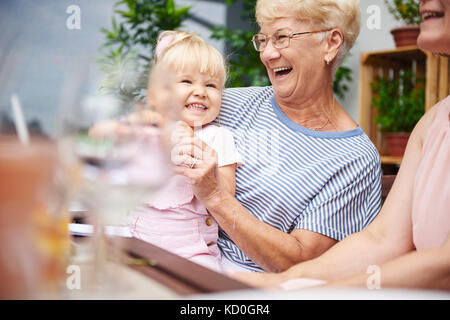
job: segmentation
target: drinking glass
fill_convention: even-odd
[[[151,126],[134,124],[127,115],[132,113],[134,117],[142,117],[150,111],[141,105],[126,109],[122,103],[111,95],[91,96],[66,111],[62,120],[63,133],[60,142],[60,152],[72,182],[72,197],[82,204],[89,213],[90,222],[94,225],[94,232],[91,239],[92,249],[91,262],[95,268],[89,283],[93,292],[106,293],[121,289],[121,280],[116,271],[108,271],[109,259],[119,263],[123,262],[121,234],[105,234],[105,226],[122,226],[122,229],[113,229],[127,233],[127,214],[135,207],[141,204],[161,186],[168,176],[168,153],[160,142],[160,131]]]
[[[15,125],[10,106],[0,109],[0,284],[0,298],[13,298],[24,299],[57,296],[61,290],[69,254],[70,247],[68,231],[68,216],[66,191],[60,169],[55,142],[50,139],[40,136],[26,134],[27,139],[20,141],[17,130],[17,121]],[[22,118],[22,130],[26,130],[25,122]]]

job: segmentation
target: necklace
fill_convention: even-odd
[[[312,128],[312,130],[317,131],[322,129],[326,127],[330,122],[330,118],[327,114],[327,119],[325,123],[322,126],[318,127]],[[335,102],[333,97],[333,102],[331,110],[330,114],[334,109],[334,104]]]
[[[328,117],[327,116],[327,121],[320,127],[312,128],[312,130],[317,131],[322,129],[327,126],[330,121]]]

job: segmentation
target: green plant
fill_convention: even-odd
[[[98,60],[101,70],[106,73],[106,80],[102,83],[101,92],[106,93],[112,93],[126,104],[130,104],[137,100],[144,99],[148,72],[154,52],[154,45],[160,32],[164,30],[175,30],[181,27],[183,22],[187,19],[191,7],[176,7],[174,0],[121,0],[116,2],[114,6],[116,9],[112,18],[112,29],[101,28],[106,37],[106,41],[100,50],[101,56]]]
[[[212,30],[211,38],[224,41],[227,45],[229,65],[229,73],[227,86],[232,87],[255,86],[266,86],[270,84],[265,67],[260,61],[258,52],[253,47],[251,40],[257,29],[257,25],[254,22],[254,12],[256,4],[256,0],[243,0],[241,10],[241,19],[249,24],[249,28],[245,30],[243,29],[232,29],[225,26],[215,26]],[[229,6],[235,3],[237,0],[226,0],[226,4]]]
[[[383,0],[387,6],[390,13],[394,16],[397,21],[403,22],[408,25],[417,25],[421,23],[421,18],[419,8],[420,0]]]
[[[374,122],[379,125],[381,132],[411,132],[416,124],[424,113],[425,97],[425,92],[421,85],[425,81],[422,78],[416,79],[411,70],[403,70],[397,79],[390,79],[383,77],[376,77],[375,82],[371,83],[373,92],[376,97],[372,99],[372,103],[378,111]]]
[[[255,32],[253,30],[249,31],[241,29],[229,29],[223,26],[217,26],[212,29],[212,38],[225,41],[228,46],[228,50],[231,52],[228,56],[229,71],[227,85],[229,87],[260,86],[266,86],[270,84],[265,67],[260,61],[259,54],[253,47],[251,40]]]
[[[349,90],[349,86],[348,86],[352,81],[352,70],[349,68],[343,65],[341,65],[336,72],[335,75],[333,82],[333,91],[335,95],[342,99],[346,98],[345,97],[345,93]]]
[[[251,40],[252,36],[258,31],[258,26],[253,22],[247,30],[241,29],[231,29],[224,26],[216,26],[212,31],[212,38],[225,41],[228,46],[229,56],[229,75],[228,86],[232,87],[251,86],[261,86],[270,85],[266,70],[264,66],[260,61],[258,52],[253,47]],[[336,73],[333,84],[333,91],[339,98],[343,99],[349,88],[348,84],[352,82],[352,70],[342,65]],[[254,12],[256,4],[256,0],[242,0],[241,20],[254,22]],[[237,0],[226,0],[227,5],[233,5]]]

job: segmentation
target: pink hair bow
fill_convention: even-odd
[[[171,34],[164,36],[163,38],[158,41],[155,51],[155,54],[157,58],[161,58],[160,57],[164,49],[168,47],[173,40],[174,39],[174,35],[169,35]]]

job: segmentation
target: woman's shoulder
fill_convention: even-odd
[[[422,145],[429,130],[435,121],[450,121],[450,95],[443,100],[439,102],[426,112],[418,122],[415,127],[412,133],[410,139],[417,142]]]
[[[273,88],[270,86],[262,87],[258,87],[252,86],[254,87],[243,87],[227,88],[224,90],[223,99],[226,100],[236,100],[240,101],[248,99],[254,97],[258,97],[265,96],[269,97],[273,95]]]
[[[429,110],[430,116],[432,118],[431,120],[433,123],[436,119],[437,120],[447,123],[447,121],[450,121],[450,95],[444,99],[439,102]]]
[[[231,124],[237,121],[242,121],[243,118],[248,118],[250,113],[255,113],[261,106],[270,104],[270,99],[273,95],[273,91],[272,87],[242,87],[240,88],[228,88],[224,90],[220,114],[218,124],[222,123],[228,126],[232,126]]]
[[[358,128],[358,124],[355,121],[341,105],[339,104],[335,110],[336,116],[336,126],[339,132],[340,131],[347,131],[351,130],[356,129]]]

